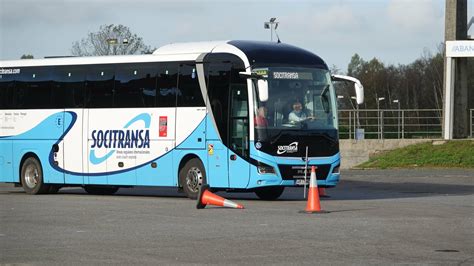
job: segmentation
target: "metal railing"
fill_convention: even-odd
[[[473,138],[474,138],[474,109],[470,109],[470,137]]]
[[[442,138],[442,109],[387,109],[382,110],[372,109],[360,109],[358,110],[339,110],[339,135],[341,139],[393,139],[416,138]],[[471,109],[471,137],[472,135],[472,126],[473,112]]]

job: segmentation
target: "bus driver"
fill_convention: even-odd
[[[312,116],[307,116],[305,112],[302,110],[302,106],[301,102],[297,100],[293,105],[293,111],[289,113],[288,119],[290,123],[295,123],[305,121],[310,119],[312,120],[315,118]]]

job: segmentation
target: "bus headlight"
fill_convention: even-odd
[[[340,171],[340,165],[338,165],[335,167],[334,168],[332,172],[333,173],[338,174]]]
[[[263,163],[259,162],[258,167],[257,165],[257,170],[259,174],[275,174],[275,169],[273,167]]]

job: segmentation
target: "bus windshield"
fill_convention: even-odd
[[[262,141],[271,141],[284,131],[316,132],[333,131],[337,129],[337,119],[335,95],[329,71],[324,69],[293,67],[269,67],[255,69],[252,71],[267,79],[268,83],[268,100],[264,102],[260,101],[258,95],[258,90],[254,90],[254,105],[255,115],[254,119],[255,125],[256,139]]]

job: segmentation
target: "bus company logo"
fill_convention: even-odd
[[[293,153],[298,152],[298,142],[294,142],[288,145],[279,145],[278,147],[277,154],[280,155],[286,153]]]
[[[146,113],[142,113],[133,118],[125,125],[123,129],[111,130],[93,130],[91,135],[92,139],[92,143],[90,147],[89,159],[91,163],[96,165],[105,161],[116,152],[116,149],[141,149],[150,148],[150,136],[149,129],[151,121],[151,116]],[[101,157],[97,157],[94,150],[104,148],[110,150],[107,154]],[[142,120],[146,129],[127,129],[132,125]]]

